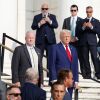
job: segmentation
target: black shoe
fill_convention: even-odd
[[[91,79],[91,76],[89,75],[82,78],[86,79]]]
[[[99,78],[100,80],[100,76],[96,76],[98,80]]]
[[[95,76],[98,78],[96,79],[100,79],[100,74],[96,74]]]

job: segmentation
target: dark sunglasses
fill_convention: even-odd
[[[12,93],[8,95],[13,95],[15,97],[19,97],[17,96],[21,95],[21,93]]]
[[[71,10],[71,12],[76,12],[78,10]]]
[[[86,13],[92,13],[92,11],[86,11]]]
[[[48,8],[42,8],[42,10],[48,10]]]

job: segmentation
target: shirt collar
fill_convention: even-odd
[[[69,48],[69,44],[67,45],[63,44],[62,40],[61,42],[64,47],[68,46]]]
[[[91,17],[89,18],[88,16],[87,19],[91,20],[93,18]]]
[[[71,18],[73,18],[77,19],[77,16],[71,16]]]
[[[34,45],[30,46],[27,44],[25,45],[29,48],[34,48],[36,46]]]

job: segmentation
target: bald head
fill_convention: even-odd
[[[60,38],[61,42],[65,45],[69,44],[69,43],[71,39],[71,32],[69,30],[65,30],[65,29],[61,31],[60,34]]]

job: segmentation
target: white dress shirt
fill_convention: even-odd
[[[34,67],[35,71],[39,72],[38,71],[38,56],[34,48],[34,46],[31,47],[27,45],[27,48],[30,56],[32,67],[33,69]]]

